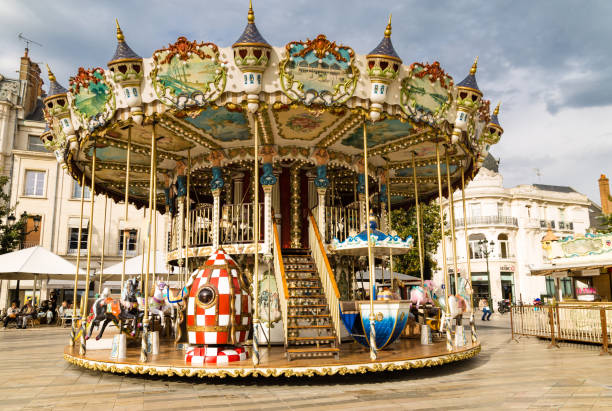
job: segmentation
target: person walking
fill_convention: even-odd
[[[483,312],[482,319],[480,320],[485,321],[485,320],[489,321],[492,314],[492,310],[490,309],[488,301],[486,298],[482,298],[479,303],[479,307],[482,311]]]

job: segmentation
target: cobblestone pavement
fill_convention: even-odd
[[[286,380],[279,379],[191,380],[112,375],[80,369],[65,362],[61,355],[69,334],[69,329],[49,328],[0,331],[0,409],[68,409],[72,410],[119,409],[305,409],[511,409],[612,409],[612,356],[599,356],[599,348],[574,344],[562,344],[561,349],[547,349],[547,342],[525,337],[518,343],[510,342],[507,317],[484,323],[478,322],[483,348],[480,356],[463,362],[429,369],[410,370],[403,372]]]

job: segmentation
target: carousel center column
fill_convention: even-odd
[[[212,223],[212,242],[213,250],[217,250],[219,248],[220,240],[219,232],[220,226],[219,224],[220,220],[220,196],[225,183],[223,177],[221,165],[224,155],[222,151],[212,151],[210,155],[209,160],[212,165],[212,176],[210,185],[213,198]]]
[[[325,209],[325,195],[330,183],[327,174],[327,166],[329,159],[328,151],[322,148],[316,150],[314,154],[317,166],[317,175],[314,181],[314,183],[317,189],[318,198],[317,213],[317,219],[319,228],[319,232],[325,234],[326,232]]]
[[[291,225],[290,229],[291,247],[294,248],[302,248],[301,237],[301,215],[300,210],[301,206],[300,173],[300,168],[297,164],[290,168],[291,209]]]
[[[273,160],[276,153],[276,148],[272,145],[266,145],[262,147],[261,154],[263,162],[262,165],[262,173],[260,180],[264,194],[264,244],[263,248],[265,256],[270,256],[272,252],[272,191],[278,180],[274,173],[273,164]]]
[[[177,219],[178,223],[177,232],[177,248],[179,251],[179,256],[178,260],[179,266],[183,266],[184,260],[183,252],[185,243],[184,241],[185,223],[185,199],[187,192],[187,181],[185,172],[186,168],[185,164],[181,161],[177,161],[177,168],[176,187],[177,191],[177,210],[178,214]]]
[[[366,229],[366,225],[368,218],[366,207],[366,177],[364,171],[365,166],[364,163],[364,159],[360,158],[356,163],[358,174],[358,181],[357,188],[359,203],[359,211],[360,227],[360,231],[364,231]]]

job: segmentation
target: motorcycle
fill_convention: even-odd
[[[498,302],[498,312],[503,315],[505,313],[510,311],[510,308],[511,304],[509,299],[503,299]]]

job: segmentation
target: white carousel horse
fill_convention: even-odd
[[[165,291],[168,286],[164,281],[158,281],[154,289],[153,296],[149,297],[149,310],[150,314],[159,316],[161,325],[165,330],[165,317],[169,315],[170,319],[175,317],[176,304],[171,303],[168,299]],[[140,306],[143,307],[144,302],[144,298],[139,298]]]

